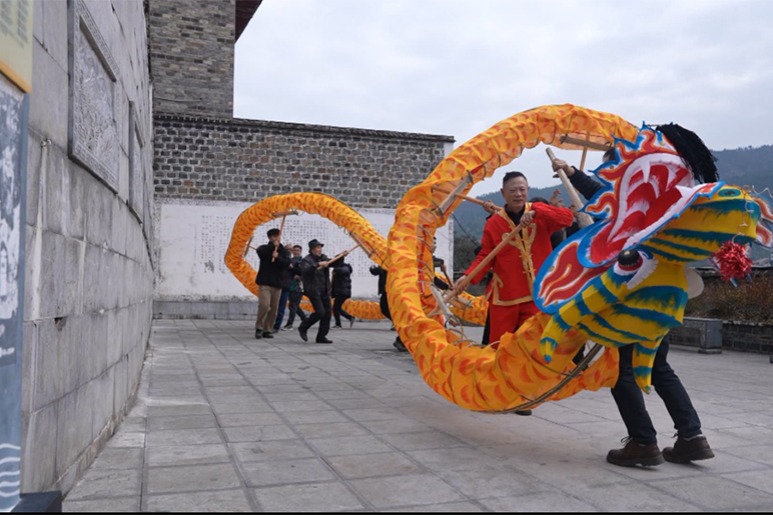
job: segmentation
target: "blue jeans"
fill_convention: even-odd
[[[635,382],[632,364],[633,344],[619,348],[620,361],[618,381],[611,391],[621,416],[626,426],[629,436],[638,443],[647,445],[657,443],[657,433],[645,405],[643,393]],[[674,423],[674,427],[680,437],[688,438],[701,434],[701,422],[681,381],[667,362],[667,356],[669,348],[667,335],[661,343],[655,357],[652,372],[652,383],[656,392],[662,399]]]
[[[304,312],[300,307],[300,303],[302,299],[303,292],[299,291],[290,292],[288,309],[289,311],[288,319],[286,325],[291,327],[294,322],[296,314],[299,316],[302,322],[306,320],[307,316]]]
[[[282,323],[290,292],[289,289],[283,288],[280,297],[277,312],[276,320],[273,327],[274,331],[278,331],[281,329]]]

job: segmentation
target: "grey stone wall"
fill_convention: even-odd
[[[161,112],[211,116],[228,118],[233,114],[234,64],[234,32],[235,0],[150,0],[148,13],[151,63],[154,82],[154,108]]]
[[[201,118],[159,114],[155,116],[155,195],[160,198],[194,198],[202,200],[257,201],[269,196],[285,193],[307,191],[328,193],[353,207],[394,208],[408,189],[421,182],[450,150],[454,139],[446,136],[309,125],[254,120]]]
[[[33,88],[30,99],[26,221],[22,437],[22,492],[60,490],[65,494],[89,465],[125,414],[136,392],[152,322],[153,271],[151,258],[152,178],[151,97],[143,0],[40,0],[34,2]]]
[[[706,332],[707,321],[719,326],[719,337],[710,336],[719,340],[719,349],[725,349],[729,350],[773,355],[773,324],[748,323],[726,320],[685,317],[684,326],[673,329],[668,336],[670,342],[675,345],[698,347],[707,339]]]

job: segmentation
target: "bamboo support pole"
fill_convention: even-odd
[[[441,188],[435,187],[434,190],[445,194],[452,195],[462,199],[485,207],[492,204],[490,201],[483,201],[479,199],[461,194],[456,192],[446,190]]]
[[[567,143],[576,145],[582,147],[589,148],[594,150],[605,151],[609,149],[611,145],[606,145],[589,141],[589,135],[587,140],[580,139],[565,135],[560,138],[560,143]]]

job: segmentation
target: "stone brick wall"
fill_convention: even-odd
[[[186,0],[149,0],[148,7],[151,71],[154,81],[154,109],[160,112],[179,113],[230,118],[233,112],[234,70],[234,32],[235,0],[196,1]]]
[[[773,355],[773,325],[765,324],[745,324],[729,321],[724,321],[722,333],[723,341],[723,348],[738,351],[769,354]]]
[[[154,272],[151,257],[152,179],[152,126],[145,18],[142,0],[88,1],[39,0],[34,2],[33,90],[30,95],[26,209],[26,239],[22,405],[22,492],[68,491],[80,477],[123,418],[136,393],[151,329]],[[91,82],[75,80],[79,75],[91,77]]]
[[[155,115],[155,195],[160,198],[194,198],[200,200],[257,201],[276,194],[305,191],[323,192],[334,196],[353,207],[394,208],[408,189],[421,182],[450,150],[454,141],[452,137],[409,133],[309,125],[253,120],[200,118],[163,114]]]

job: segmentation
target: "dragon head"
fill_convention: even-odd
[[[650,390],[652,364],[661,339],[673,328],[682,324],[689,286],[696,276],[688,264],[712,257],[727,241],[745,245],[756,241],[770,247],[773,215],[769,206],[742,189],[722,183],[695,184],[695,175],[662,133],[645,125],[634,142],[615,140],[615,157],[593,172],[604,186],[582,209],[598,221],[565,241],[544,264],[535,280],[535,298],[539,308],[552,315],[541,339],[541,351],[547,362],[570,328],[578,329],[594,342],[612,347],[634,345],[634,367],[637,383],[645,392]]]

